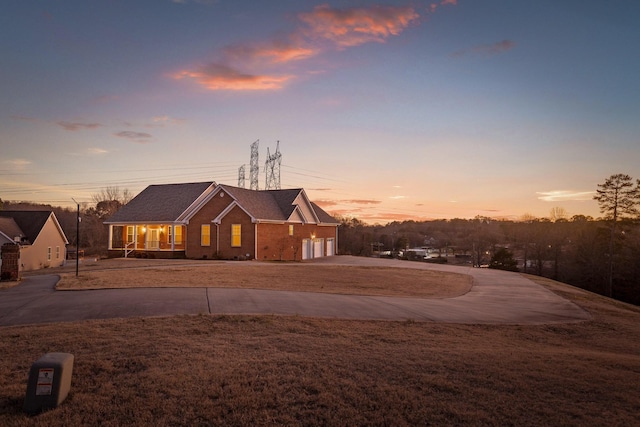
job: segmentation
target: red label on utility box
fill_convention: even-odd
[[[40,396],[52,394],[52,388],[54,373],[54,369],[50,368],[43,368],[39,369],[38,378],[36,389],[36,395]]]

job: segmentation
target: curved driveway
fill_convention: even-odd
[[[377,320],[406,320],[474,324],[534,324],[576,322],[591,319],[590,315],[580,307],[516,273],[493,270],[357,257],[337,256],[310,261],[317,263],[427,269],[470,274],[474,279],[473,287],[468,293],[459,297],[444,299],[422,299],[416,298],[326,294],[320,293],[221,288],[145,288],[55,292],[54,287],[59,277],[52,275],[27,277],[20,285],[0,291],[0,326],[73,321],[79,320],[147,316],[166,316],[182,314],[262,314],[296,315],[329,318]]]

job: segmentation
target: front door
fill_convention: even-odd
[[[149,248],[152,249],[158,249],[159,247],[159,230],[157,229],[150,229],[149,238]]]

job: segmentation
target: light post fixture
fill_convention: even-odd
[[[77,211],[76,232],[76,274],[75,272],[76,278],[79,274],[79,227],[81,219],[80,216],[80,206],[78,202],[73,198],[71,199],[76,203],[77,207]]]

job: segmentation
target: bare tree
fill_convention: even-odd
[[[636,180],[635,187],[631,176],[624,174],[615,174],[606,179],[604,183],[598,185],[597,193],[593,198],[599,202],[600,212],[604,214],[606,219],[610,221],[610,232],[608,262],[608,278],[606,291],[606,295],[611,297],[613,292],[613,279],[614,261],[616,229],[618,220],[627,217],[637,217],[639,213],[637,206],[640,200],[640,180]]]
[[[84,219],[83,217],[84,231],[83,236],[85,245],[89,251],[99,253],[103,252],[108,246],[108,229],[103,222],[117,212],[118,210],[132,199],[132,193],[127,189],[121,189],[117,186],[102,188],[98,193],[92,194],[92,199],[95,204],[95,207],[84,208]]]
[[[101,189],[98,193],[92,194],[92,199],[95,204],[105,201],[118,201],[122,205],[126,204],[134,197],[129,189],[121,189],[117,186],[112,186]]]
[[[562,220],[566,220],[568,216],[566,211],[564,208],[560,207],[553,207],[550,212],[550,220],[554,223]]]

